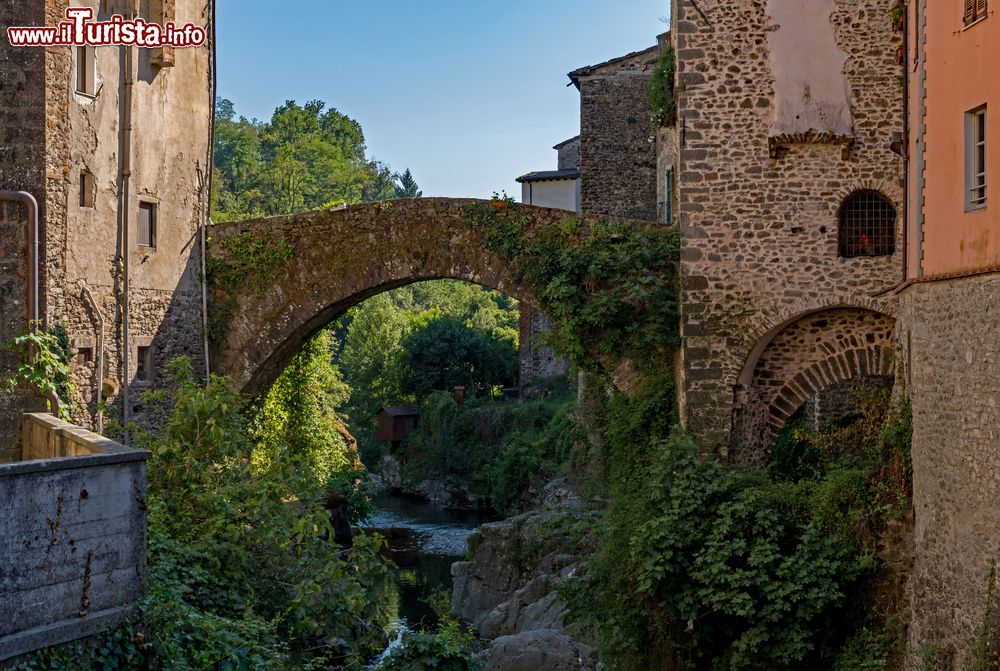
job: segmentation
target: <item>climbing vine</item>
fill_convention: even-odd
[[[543,312],[553,321],[551,343],[582,366],[591,366],[616,358],[629,358],[645,369],[655,369],[668,359],[679,343],[677,302],[679,237],[675,228],[644,226],[617,220],[586,222],[568,216],[559,226],[533,230],[531,212],[514,204],[512,199],[496,197],[487,203],[474,203],[467,208],[467,225],[480,235],[486,248],[512,266],[539,302]]]
[[[209,335],[215,341],[223,336],[226,325],[237,306],[234,295],[237,288],[248,288],[255,294],[261,294],[276,281],[294,256],[294,250],[287,241],[269,231],[260,233],[246,232],[219,239],[218,244],[223,252],[222,258],[212,257],[207,261],[206,268],[209,281],[217,293],[216,305],[210,316]]]
[[[23,335],[17,337],[5,345],[5,349],[18,353],[20,362],[12,375],[8,376],[5,382],[6,392],[11,392],[16,386],[23,384],[35,389],[44,396],[54,394],[59,400],[59,414],[61,419],[70,420],[70,402],[74,392],[69,369],[70,347],[66,328],[59,324],[47,329],[40,326]]]
[[[646,94],[647,100],[651,110],[654,128],[671,125],[676,122],[676,111],[675,88],[676,62],[675,51],[671,45],[661,51],[659,58]]]

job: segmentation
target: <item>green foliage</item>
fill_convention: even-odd
[[[517,352],[511,342],[494,339],[491,334],[471,326],[459,317],[432,312],[420,316],[402,344],[403,354],[401,361],[403,368],[401,383],[402,391],[419,399],[427,396],[431,391],[452,389],[456,386],[464,386],[470,395],[491,396],[494,389],[512,386],[516,383]]]
[[[438,392],[430,395],[422,404],[420,425],[408,440],[405,457],[407,478],[418,479],[431,475],[453,477],[464,483],[474,494],[489,499],[493,508],[505,514],[516,513],[530,502],[529,494],[554,476],[566,474],[576,457],[577,431],[574,409],[574,390],[564,382],[545,396],[522,402],[474,399],[458,405],[450,393]]]
[[[815,434],[791,427],[780,440],[769,472],[741,472],[701,458],[691,437],[668,427],[670,402],[668,381],[629,401],[617,393],[596,414],[605,431],[611,507],[592,533],[597,551],[578,576],[562,586],[577,622],[595,635],[603,659],[611,669],[885,669],[900,643],[889,612],[866,619],[864,610],[880,573],[874,550],[887,518],[900,512],[909,494],[909,405],[905,398],[893,406],[885,395],[872,393],[862,398],[860,415],[844,425]]]
[[[71,421],[70,405],[73,387],[69,374],[70,346],[66,329],[60,324],[47,329],[39,326],[7,343],[3,348],[17,353],[20,361],[13,375],[9,376],[4,383],[6,391],[10,392],[19,384],[27,385],[36,390],[42,395],[55,394],[59,401],[59,409],[60,419]]]
[[[385,642],[381,624],[388,620],[380,605],[387,573],[380,556],[378,537],[359,536],[347,552],[334,543],[330,519],[323,505],[332,467],[344,463],[344,454],[319,458],[316,452],[329,434],[296,435],[295,416],[311,411],[292,403],[260,445],[253,439],[240,397],[224,379],[212,377],[205,388],[195,382],[187,361],[173,363],[169,387],[146,400],[173,408],[166,425],[154,435],[139,435],[138,444],[151,449],[149,501],[149,597],[143,609],[145,626],[149,629],[153,669],[291,669],[316,659],[347,668],[357,668]],[[325,356],[329,342],[320,338],[313,346]],[[312,369],[306,376],[313,385],[322,376]],[[325,449],[343,452],[343,446],[328,444]],[[267,401],[278,403],[283,397],[278,394]]]
[[[416,403],[414,392],[421,388],[446,388],[447,382],[426,385],[409,374],[409,388],[404,388],[404,380],[407,376],[406,358],[413,357],[423,366],[428,358],[414,352],[415,340],[409,338],[419,326],[425,325],[433,318],[447,318],[454,326],[460,319],[463,329],[455,334],[457,338],[472,337],[482,346],[478,350],[498,354],[512,367],[516,359],[518,324],[518,304],[504,295],[469,283],[451,280],[438,280],[415,284],[375,296],[349,312],[342,321],[343,346],[336,355],[336,361],[351,389],[351,397],[346,409],[352,430],[357,436],[364,461],[371,464],[381,453],[382,447],[375,435],[375,414],[383,407]],[[468,370],[469,363],[452,356],[441,365]]]
[[[671,45],[661,51],[652,79],[646,92],[647,101],[652,112],[652,119],[655,128],[676,124],[675,82],[676,70],[676,54]]]
[[[417,197],[421,194],[409,170],[399,176],[379,161],[367,158],[364,134],[359,124],[321,101],[310,101],[301,106],[290,100],[277,108],[269,122],[237,118],[233,103],[219,98],[216,111],[215,179],[213,183],[212,208],[214,221],[222,222],[305,211],[342,204],[402,197]]]
[[[488,204],[474,204],[467,209],[468,226],[481,235],[486,248],[514,267],[539,301],[541,310],[553,321],[552,343],[563,353],[581,365],[590,367],[609,357],[623,356],[633,359],[641,371],[663,370],[678,342],[677,287],[678,280],[679,238],[675,228],[648,228],[616,220],[586,225],[575,218],[567,218],[561,226],[530,232],[531,212],[515,205],[512,200],[496,198]]]
[[[601,557],[582,581],[571,585],[568,591],[579,618],[595,627],[604,659],[615,660],[616,668],[641,669],[658,654],[679,659],[685,669],[740,669],[809,668],[820,658],[849,590],[859,571],[845,544],[785,512],[782,502],[750,476],[698,458],[692,439],[676,432],[670,439],[656,443],[646,482],[641,503],[623,510],[614,510],[609,518],[617,533]],[[589,595],[598,591],[611,599],[595,608]]]
[[[399,647],[392,651],[376,668],[380,671],[476,671],[482,667],[482,663],[474,656],[475,638],[471,633],[463,628],[449,613],[445,613],[436,629],[432,632],[405,632]]]

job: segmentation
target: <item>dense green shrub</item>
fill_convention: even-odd
[[[456,403],[451,393],[439,392],[430,395],[421,406],[421,419],[418,428],[408,439],[405,455],[407,476],[411,479],[434,476],[456,477],[463,482],[477,495],[488,498],[495,509],[504,513],[515,512],[526,503],[525,496],[546,480],[570,470],[574,456],[577,429],[573,388],[566,381],[551,385],[547,394],[524,402],[483,399],[471,399],[462,404]]]
[[[909,492],[909,408],[905,399],[893,407],[886,395],[872,394],[862,399],[861,412],[851,423],[814,434],[793,426],[782,436],[769,472],[742,472],[699,457],[695,441],[678,430],[665,427],[670,412],[655,412],[667,402],[667,383],[631,401],[615,394],[598,413],[607,440],[610,510],[593,530],[595,553],[579,575],[563,587],[576,621],[595,636],[603,658],[611,669],[735,669],[888,668],[884,662],[898,646],[890,612],[865,613],[873,605],[867,597],[880,573],[874,550],[887,518],[902,510]]]
[[[434,632],[417,632],[404,634],[401,645],[388,656],[378,667],[379,671],[475,671],[483,666],[473,654],[474,637],[462,629],[456,621],[450,618],[444,620]]]

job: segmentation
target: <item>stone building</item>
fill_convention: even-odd
[[[906,3],[907,47],[908,159],[906,284],[899,288],[898,335],[901,347],[900,381],[907,387],[913,403],[913,460],[917,550],[913,590],[913,623],[909,632],[911,647],[936,651],[935,668],[973,668],[969,655],[984,622],[990,626],[984,633],[995,646],[996,624],[984,620],[990,608],[996,613],[995,594],[990,593],[1000,535],[996,501],[999,497],[1000,386],[1000,179],[1000,81],[993,69],[1000,60],[1000,21],[992,2],[937,2],[921,0]]]
[[[521,203],[563,210],[574,214],[579,212],[580,198],[580,173],[579,169],[580,137],[576,136],[554,146],[558,156],[556,170],[538,171],[528,173],[517,178],[522,187]],[[539,381],[565,375],[569,367],[567,359],[557,356],[553,348],[544,345],[541,341],[543,335],[551,330],[551,321],[534,307],[522,303],[520,307],[519,326],[519,384],[522,390],[526,390]]]
[[[903,252],[900,243],[905,163],[892,146],[904,127],[896,48],[901,36],[889,16],[894,0],[821,0],[807,5],[796,0],[679,2],[673,1],[671,40],[677,54],[677,120],[672,141],[677,151],[675,216],[681,225],[682,251],[680,404],[682,420],[716,452],[736,463],[751,463],[764,459],[776,434],[793,414],[818,394],[857,379],[891,380],[893,373],[895,310],[892,298],[883,295],[902,280]]]
[[[40,220],[40,318],[50,326],[64,325],[71,341],[77,398],[72,399],[75,420],[93,426],[97,421],[98,400],[107,403],[121,420],[142,414],[140,395],[161,373],[164,362],[183,353],[192,357],[199,369],[204,365],[200,256],[202,224],[207,216],[210,156],[209,132],[213,95],[211,46],[157,50],[131,47],[11,47],[5,38],[0,45],[0,189],[29,192],[38,201]],[[0,32],[11,26],[53,26],[65,18],[66,6],[93,8],[96,20],[106,20],[112,14],[137,15],[160,25],[170,21],[208,27],[212,6],[209,0],[81,0],[44,2],[7,0],[0,15]],[[1,340],[5,341],[27,330],[31,277],[24,208],[0,203],[0,226],[4,230]],[[15,412],[36,402],[24,396],[7,406],[2,426],[5,433],[16,427]]]

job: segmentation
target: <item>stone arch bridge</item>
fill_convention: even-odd
[[[430,198],[388,201],[219,225],[212,228],[208,242],[212,313],[225,321],[212,343],[213,369],[232,378],[240,390],[252,396],[265,390],[309,337],[352,307],[381,292],[420,281],[447,278],[463,280],[494,289],[530,304],[540,305],[516,269],[489,251],[479,233],[468,226],[468,206],[491,202],[468,199]],[[781,427],[804,404],[829,389],[859,380],[892,380],[894,318],[885,302],[830,295],[824,303],[743,326],[741,333],[733,334],[731,357],[745,363],[730,374],[736,398],[717,398],[715,404],[731,407],[733,430],[730,456],[736,462],[751,463],[764,459]],[[558,225],[571,215],[566,211],[520,205],[509,206],[530,213],[527,233]],[[720,365],[709,350],[696,362],[689,357],[698,351],[688,348],[685,375],[697,375],[700,369]],[[616,382],[631,373],[623,362],[607,362]],[[243,273],[238,261],[241,254],[252,256]],[[214,268],[230,271],[224,286]],[[628,380],[618,386],[628,391]]]
[[[538,304],[518,273],[509,265],[488,251],[479,234],[468,227],[467,207],[488,202],[469,199],[423,198],[376,202],[286,216],[216,225],[209,234],[209,269],[213,314],[224,315],[225,326],[212,341],[213,370],[231,377],[243,392],[253,395],[265,390],[309,337],[355,305],[379,293],[420,281],[446,278],[463,280],[497,290],[528,304]],[[265,277],[231,277],[227,286],[221,286],[212,268],[233,263],[240,252],[256,255],[259,262],[277,264]],[[529,230],[555,226],[573,214],[566,211],[531,206],[511,205],[531,212]]]

